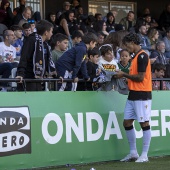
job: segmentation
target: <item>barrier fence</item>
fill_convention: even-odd
[[[115,91],[105,92],[99,92],[95,91],[89,92],[58,92],[54,91],[48,92],[42,92],[20,92],[0,93],[1,98],[0,107],[0,163],[1,161],[0,169],[12,170],[13,169],[28,169],[41,167],[56,166],[68,164],[78,164],[103,161],[118,160],[125,156],[128,153],[129,149],[128,143],[122,123],[123,121],[123,113],[127,95],[122,95]],[[170,108],[169,101],[170,91],[154,91],[153,95],[152,114],[150,123],[152,132],[152,137],[149,156],[157,156],[170,155],[169,143],[170,121]],[[135,123],[138,151],[140,155],[142,148],[142,131],[137,123]]]
[[[42,79],[23,79],[22,83],[23,83],[24,86],[25,82],[40,82],[45,83],[45,82],[49,83],[53,83],[54,84],[53,89],[55,91],[59,90],[57,89],[58,85],[58,82],[61,82],[61,79],[49,78],[44,78]],[[153,78],[152,81],[156,82],[160,82],[160,89],[158,90],[163,90],[163,81],[169,81],[170,83],[170,78]],[[19,83],[20,81],[20,79],[12,78],[0,78],[0,82],[14,82]],[[71,82],[74,80],[70,79],[64,79],[64,82]],[[83,79],[79,79],[79,82],[88,82]]]

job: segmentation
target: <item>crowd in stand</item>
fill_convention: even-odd
[[[119,22],[115,22],[118,11],[114,10],[109,11],[106,16],[102,16],[102,14],[98,13],[91,15],[84,14],[83,8],[78,0],[74,0],[71,2],[63,2],[61,11],[51,11],[46,19],[41,19],[40,12],[36,11],[33,12],[32,7],[28,6],[26,0],[19,0],[19,7],[11,10],[9,0],[2,0],[0,7],[0,74],[2,78],[9,78],[14,67],[18,69],[16,77],[21,79],[21,83],[18,83],[18,90],[23,90],[23,84],[22,79],[27,78],[35,79],[36,78],[44,78],[49,77],[60,78],[61,82],[58,86],[58,91],[74,91],[79,90],[83,91],[87,90],[90,91],[99,89],[101,80],[103,75],[103,71],[116,71],[116,69],[120,69],[125,72],[129,73],[130,64],[134,54],[129,53],[125,48],[122,42],[123,37],[129,33],[135,33],[141,38],[141,49],[146,51],[151,61],[153,78],[170,78],[170,65],[169,61],[170,57],[170,4],[167,4],[165,9],[161,14],[158,21],[154,19],[148,8],[143,11],[143,15],[137,17],[133,11],[129,11],[126,17],[122,18]],[[28,82],[25,88],[29,91],[41,91],[43,87],[42,83],[34,83]],[[8,83],[0,82],[0,91],[7,91]],[[160,82],[153,82],[153,89],[157,91],[160,87]],[[170,90],[169,82],[163,82],[163,90]],[[63,81],[64,78],[72,79],[73,81],[67,82]],[[86,82],[78,82],[83,78]]]

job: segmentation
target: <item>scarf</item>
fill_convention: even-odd
[[[43,78],[45,73],[45,68],[46,66],[44,54],[44,48],[43,41],[41,36],[37,34],[35,34],[36,41],[35,44],[35,49],[33,57],[33,71],[35,75],[35,78]],[[57,75],[54,62],[53,63],[52,58],[51,51],[49,45],[45,42],[47,46],[47,52],[48,60],[47,58],[48,64],[47,62],[48,68],[47,72],[49,73],[49,77],[56,76],[57,76]]]

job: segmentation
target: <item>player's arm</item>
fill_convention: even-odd
[[[145,74],[145,72],[137,72],[139,73],[135,75],[131,75],[121,71],[116,72],[119,74],[117,76],[117,73],[115,77],[117,78],[125,77],[132,80],[133,81],[139,82],[143,81]],[[120,77],[119,76],[120,74]]]

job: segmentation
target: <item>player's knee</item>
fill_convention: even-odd
[[[124,120],[123,124],[124,128],[129,127],[131,127],[133,125],[133,121],[131,120]]]
[[[142,122],[140,123],[141,127],[142,128],[146,127],[150,127],[148,120],[147,122]]]

